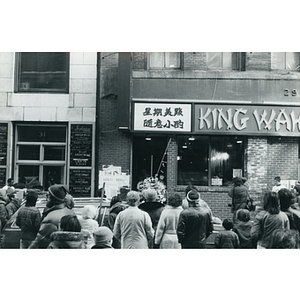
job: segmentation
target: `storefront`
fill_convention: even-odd
[[[247,177],[250,185],[250,191],[259,201],[263,192],[270,188],[269,183],[277,175],[281,175],[282,179],[288,182],[298,179],[298,170],[300,118],[300,110],[297,106],[234,104],[215,103],[211,104],[194,101],[189,103],[169,100],[171,102],[146,101],[148,102],[135,101],[132,108],[133,155],[133,167],[132,178],[133,186],[144,177],[163,174],[168,189],[184,194],[185,187],[190,184],[196,185],[200,190],[202,198],[208,202],[212,208],[215,215],[222,218],[230,215],[228,191],[232,178],[236,176],[242,176]]]

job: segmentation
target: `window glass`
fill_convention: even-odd
[[[64,161],[65,159],[65,147],[63,146],[44,146],[44,160],[49,160]]]
[[[22,160],[39,160],[40,158],[40,146],[38,145],[19,145],[19,159]]]
[[[193,138],[186,136],[178,137],[178,185],[187,185],[191,183],[195,185],[205,186],[212,185],[228,185],[234,176],[234,174],[238,174],[242,177],[243,169],[243,155],[244,151],[243,140],[241,137],[224,137],[214,136],[216,137],[198,136]]]
[[[150,68],[179,68],[180,66],[180,53],[178,52],[150,52],[149,54],[150,64]]]
[[[208,137],[198,137],[191,142],[187,136],[183,136],[178,138],[178,158],[177,156],[178,164],[178,185],[186,185],[190,182],[193,184],[207,186],[208,184],[208,179],[209,139]]]
[[[290,70],[300,70],[300,52],[272,52],[271,55],[271,68],[274,70],[281,70],[285,69]]]
[[[20,63],[19,61],[18,91],[34,91],[45,92],[49,91],[58,92],[68,92],[69,70],[69,54],[61,52],[23,52],[19,54]]]
[[[238,68],[237,61],[237,53],[235,52],[207,52],[207,68],[210,69],[227,69],[229,70]]]
[[[221,52],[208,52],[207,55],[207,68],[210,69],[220,69],[221,67]]]

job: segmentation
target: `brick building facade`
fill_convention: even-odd
[[[101,165],[114,164],[129,172],[131,179],[131,186],[134,190],[138,181],[142,178],[138,172],[144,161],[153,163],[153,168],[147,174],[154,176],[161,157],[166,149],[165,179],[168,191],[174,191],[183,194],[188,182],[186,169],[182,180],[180,167],[181,139],[193,137],[210,141],[207,160],[212,160],[214,145],[218,145],[218,139],[225,139],[228,147],[230,143],[226,139],[237,139],[237,143],[242,143],[242,153],[236,154],[241,164],[229,174],[224,163],[215,168],[225,168],[218,176],[214,176],[214,167],[210,161],[206,173],[202,175],[194,174],[200,184],[194,184],[201,190],[201,196],[211,207],[214,215],[222,219],[231,215],[228,205],[230,199],[227,194],[230,187],[229,175],[240,174],[248,178],[250,194],[260,202],[264,193],[273,186],[273,180],[278,174],[288,185],[299,179],[298,165],[299,155],[299,129],[298,124],[299,82],[300,76],[298,72],[299,56],[296,52],[291,60],[286,53],[281,55],[287,60],[282,63],[278,53],[258,53],[254,52],[225,54],[220,53],[186,52],[171,56],[151,57],[152,53],[136,52],[134,53],[115,53],[110,55],[115,59],[108,61],[109,53],[102,53],[101,70],[101,84],[105,86],[109,84],[106,80],[114,73],[113,77],[118,85],[122,85],[127,79],[128,90],[122,93],[116,87],[114,93],[102,94],[100,99],[103,117],[102,124],[99,152]],[[191,129],[181,132],[174,130],[167,131],[152,127],[136,127],[139,117],[145,125],[146,119],[138,115],[139,104],[143,109],[156,109],[165,103],[174,109],[185,103],[191,106]],[[198,112],[203,106],[204,110],[227,111],[231,106],[233,111],[247,110],[252,116],[256,113],[256,127],[251,125],[251,120],[247,123],[252,129],[231,132],[223,129],[218,131],[208,130],[202,132],[196,127]],[[262,131],[271,114],[273,108],[275,115],[272,120],[281,128]],[[289,131],[287,118],[295,113],[296,117],[292,119],[293,129]],[[268,113],[265,122],[257,123],[264,110]],[[120,110],[129,122],[120,119]],[[151,140],[152,144],[147,145],[144,140]],[[155,153],[159,156],[155,163]],[[157,149],[160,142],[162,150]],[[187,145],[189,149],[192,142]]]

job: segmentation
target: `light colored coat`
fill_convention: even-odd
[[[155,240],[155,244],[159,244],[161,249],[180,249],[181,245],[179,244],[177,236],[177,231],[176,233],[180,213],[183,209],[181,206],[177,207],[167,206],[162,212],[158,224],[156,231]]]
[[[152,223],[149,214],[143,211],[136,207],[129,206],[128,208],[118,214],[115,223],[113,233],[116,238],[121,241],[121,249],[149,249],[148,243],[152,242],[154,235],[154,231],[152,228]]]

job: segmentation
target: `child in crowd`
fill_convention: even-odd
[[[237,211],[237,222],[238,223],[234,224],[233,231],[238,235],[240,244],[239,247],[240,248],[246,249],[253,248],[252,246],[252,242],[250,234],[252,226],[252,222],[250,220],[250,212],[246,209],[241,209]]]
[[[89,249],[95,244],[93,236],[94,231],[98,228],[98,223],[95,219],[97,214],[97,210],[95,206],[91,205],[87,205],[83,207],[81,216],[78,217],[80,224],[82,229],[81,230],[84,235],[84,240],[86,244],[86,247]]]
[[[95,242],[95,245],[91,247],[93,248],[91,249],[113,249],[112,245],[113,235],[112,231],[107,227],[106,226],[102,226],[98,228],[93,234]]]
[[[216,248],[221,249],[231,249],[238,248],[239,246],[239,240],[238,235],[234,232],[232,231],[233,225],[233,223],[231,219],[225,219],[222,224],[225,230],[224,231],[220,231],[215,238],[215,239],[214,243]]]

